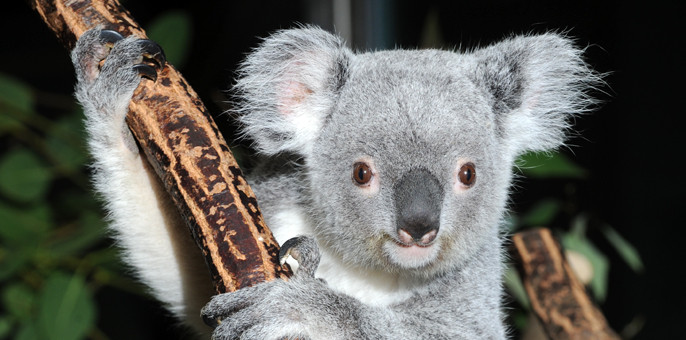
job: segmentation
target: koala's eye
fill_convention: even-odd
[[[459,171],[458,176],[459,181],[464,185],[468,187],[472,186],[476,182],[476,177],[475,164],[469,162],[462,165]]]
[[[371,180],[373,176],[370,166],[366,163],[362,162],[354,163],[352,177],[356,184],[360,186],[368,184]]]

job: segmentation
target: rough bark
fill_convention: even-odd
[[[217,292],[227,292],[276,278],[287,278],[290,272],[278,264],[279,246],[266,226],[251,190],[211,116],[197,95],[177,70],[167,63],[160,71],[155,82],[144,80],[134,94],[126,120],[147,159],[160,178],[190,228],[191,233],[202,250],[214,281]],[[78,38],[88,29],[98,26],[117,31],[125,36],[133,35],[146,39],[145,32],[117,0],[32,0],[32,5],[65,46],[71,50]]]
[[[564,257],[560,247],[553,237],[548,229],[535,229],[514,234],[512,239],[515,250],[514,255],[518,261],[517,265],[525,288],[531,302],[532,309],[541,322],[547,336],[551,339],[620,339],[617,335],[609,326],[603,315],[586,292],[585,287],[576,277]]]

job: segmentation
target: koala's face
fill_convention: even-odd
[[[259,150],[272,155],[286,151],[304,157],[318,241],[349,264],[385,270],[432,274],[457,266],[485,246],[497,246],[498,225],[503,213],[514,158],[523,152],[551,150],[563,143],[569,115],[585,111],[595,101],[584,92],[600,80],[581,59],[581,50],[574,47],[572,41],[556,34],[516,37],[465,54],[445,51],[390,51],[356,55],[336,36],[316,28],[305,28],[282,31],[265,40],[243,63],[235,90],[242,100],[237,106],[246,135],[254,139]]]
[[[340,91],[340,96],[317,141],[307,164],[315,197],[314,204],[325,213],[327,219],[315,232],[339,255],[349,263],[375,268],[411,270],[427,273],[458,264],[496,234],[505,201],[511,165],[499,144],[493,111],[461,68],[461,57],[453,53],[438,51],[395,52],[359,55],[351,62],[347,81]],[[404,63],[395,62],[400,57]]]

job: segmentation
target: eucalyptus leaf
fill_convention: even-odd
[[[25,320],[30,318],[34,302],[34,293],[25,283],[14,283],[4,288],[2,295],[2,300],[7,312],[14,316],[18,319]]]
[[[9,246],[15,246],[27,243],[38,243],[49,236],[49,231],[51,227],[52,220],[50,208],[45,204],[27,208],[11,206],[0,202],[0,221],[3,221],[0,225],[0,239],[4,240]]]
[[[549,226],[549,225],[560,209],[560,204],[558,201],[551,199],[546,199],[540,201],[535,205],[521,218],[520,223],[524,225],[531,226]]]
[[[41,337],[35,324],[35,322],[30,321],[24,323],[18,332],[14,340],[42,340],[43,338]]]
[[[34,100],[34,96],[30,86],[22,82],[4,74],[0,73],[0,107],[4,104],[24,112],[28,112],[32,110]]]
[[[48,150],[53,157],[58,161],[61,166],[70,171],[75,171],[81,168],[87,159],[87,153],[80,141],[84,139],[81,134],[82,128],[80,115],[72,114],[65,117],[56,122],[46,138],[46,143]]]
[[[3,315],[0,315],[0,339],[5,339],[12,329],[12,326],[14,322],[11,318]]]
[[[190,42],[192,35],[192,25],[190,16],[186,13],[182,11],[175,10],[166,12],[157,17],[150,25],[147,31],[148,37],[158,43],[164,50],[167,60],[177,68],[181,68],[184,64],[187,58],[188,52],[190,49]]]
[[[71,275],[60,272],[54,272],[47,279],[40,295],[39,302],[40,309],[37,320],[41,336],[50,340],[74,340],[83,338],[95,324],[95,305],[83,278],[77,275]]]
[[[0,282],[4,281],[12,277],[17,272],[28,264],[29,264],[33,251],[28,247],[22,247],[18,249],[11,249],[9,250],[0,248]]]
[[[35,153],[25,148],[17,148],[4,155],[0,161],[0,191],[9,197],[21,202],[26,202],[39,199],[44,196],[52,179],[52,173]]]
[[[581,238],[586,238],[586,232],[588,224],[588,219],[587,215],[582,213],[574,218],[571,224],[571,227],[569,233],[570,237]]]
[[[602,230],[604,234],[610,243],[612,245],[622,258],[631,268],[635,272],[643,272],[644,266],[639,253],[636,248],[620,235],[618,232],[608,225],[606,225]]]
[[[90,211],[84,211],[78,221],[78,227],[74,232],[59,240],[51,247],[51,251],[55,256],[78,255],[89,248],[94,246],[105,237],[104,221],[94,212]]]
[[[589,286],[595,297],[599,301],[604,301],[607,293],[607,280],[609,268],[609,262],[606,256],[599,251],[584,235],[580,237],[576,234],[572,233],[568,233],[562,237],[562,245],[567,249],[576,251],[587,258],[593,267],[593,276],[589,285]]]
[[[0,136],[10,131],[16,130],[20,128],[21,128],[22,124],[17,120],[15,118],[11,117],[4,113],[0,113]],[[0,104],[0,110],[2,110],[2,106]]]
[[[50,236],[51,225],[52,221],[50,208],[45,204],[27,208],[20,208],[0,203],[0,238],[3,242],[4,248],[0,248],[0,281],[3,281],[11,277],[17,272],[30,265],[32,261],[40,251],[42,242]]]
[[[517,161],[518,168],[526,177],[539,178],[575,178],[582,179],[588,177],[588,172],[574,163],[565,155],[559,152],[549,153],[537,153],[532,152],[522,155]]]
[[[520,277],[517,271],[511,265],[507,270],[504,276],[506,286],[508,290],[514,299],[527,310],[530,309],[530,304],[529,299]]]

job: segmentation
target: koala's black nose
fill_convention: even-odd
[[[439,229],[441,206],[443,198],[443,190],[437,178],[427,170],[422,168],[408,171],[394,187],[394,193],[397,221],[397,232],[401,242],[407,244],[428,245],[434,240]]]

